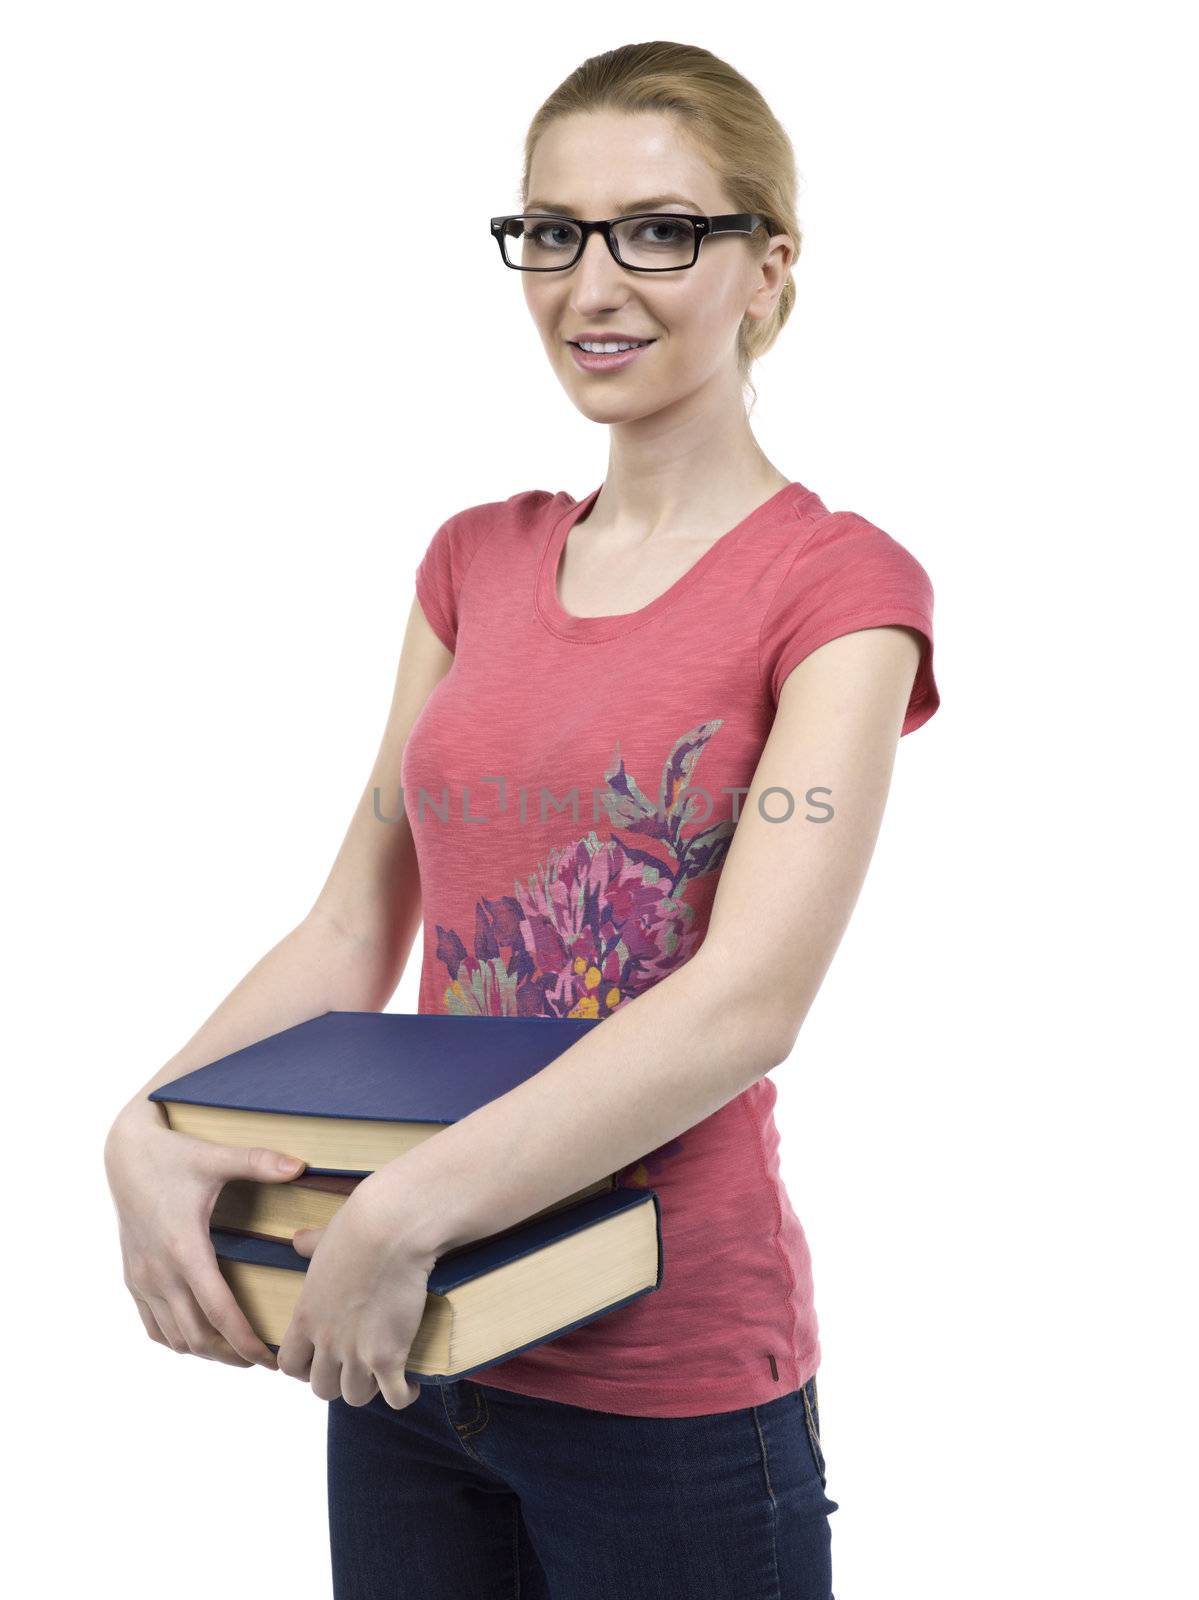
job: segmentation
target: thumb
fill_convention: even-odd
[[[280,1151],[263,1147],[245,1147],[222,1145],[213,1147],[213,1159],[222,1177],[226,1179],[239,1178],[260,1182],[284,1182],[297,1176],[307,1165],[303,1159]]]
[[[303,1256],[311,1258],[324,1232],[324,1228],[303,1228],[296,1231],[292,1236],[291,1242],[294,1249]]]

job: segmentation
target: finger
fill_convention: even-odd
[[[298,1175],[306,1165],[303,1159],[286,1152],[259,1146],[244,1147],[203,1142],[199,1159],[206,1163],[208,1169],[223,1181],[233,1178],[241,1178],[253,1181],[279,1183],[288,1181]]]
[[[379,1386],[372,1371],[365,1363],[354,1359],[346,1359],[341,1363],[340,1382],[340,1393],[349,1405],[360,1406],[368,1404],[379,1391]]]
[[[420,1386],[407,1380],[403,1366],[398,1366],[375,1372],[383,1398],[392,1409],[403,1410],[420,1398],[421,1391]]]
[[[305,1382],[309,1381],[315,1350],[313,1342],[297,1328],[294,1314],[278,1350],[277,1361],[279,1369],[287,1375]]]
[[[205,1358],[244,1368],[255,1364],[228,1344],[222,1333],[211,1322],[186,1282],[181,1282],[171,1302],[179,1327],[187,1339],[192,1353]]]
[[[218,1266],[210,1240],[206,1247],[206,1255],[188,1263],[187,1281],[202,1314],[234,1352],[248,1362],[276,1370],[278,1365],[275,1355],[254,1330]]]
[[[170,1347],[177,1353],[190,1353],[190,1347],[180,1330],[166,1298],[158,1294],[146,1293],[145,1298]]]
[[[134,1293],[133,1298],[138,1312],[151,1340],[169,1348],[169,1342],[158,1323],[151,1308],[143,1298]]]
[[[318,1349],[313,1360],[310,1381],[314,1393],[320,1398],[328,1401],[342,1396],[341,1379],[341,1360],[324,1349]]]

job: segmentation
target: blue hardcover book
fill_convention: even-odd
[[[408,1380],[422,1384],[453,1382],[556,1338],[616,1310],[660,1286],[663,1271],[660,1202],[655,1190],[614,1188],[568,1207],[552,1211],[492,1237],[450,1251],[437,1261],[428,1279],[426,1307],[404,1369]],[[310,1261],[285,1241],[248,1237],[210,1227],[210,1237],[223,1275],[258,1336],[276,1353],[289,1323]]]
[[[151,1091],[148,1098],[163,1104],[171,1128],[214,1142],[275,1149],[303,1158],[310,1174],[366,1175],[535,1074],[600,1023],[600,1019],[483,1017],[374,1012],[330,1011],[235,1051]]]

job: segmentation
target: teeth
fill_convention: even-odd
[[[591,353],[613,353],[634,348],[639,348],[650,341],[620,342],[612,342],[600,343],[588,341],[579,341],[579,347]]]

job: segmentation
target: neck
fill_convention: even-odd
[[[736,389],[717,395],[701,390],[675,405],[644,418],[610,425],[609,456],[602,490],[586,521],[591,526],[642,537],[680,533],[701,538],[717,536],[790,481],[763,453],[746,418],[738,381]]]

